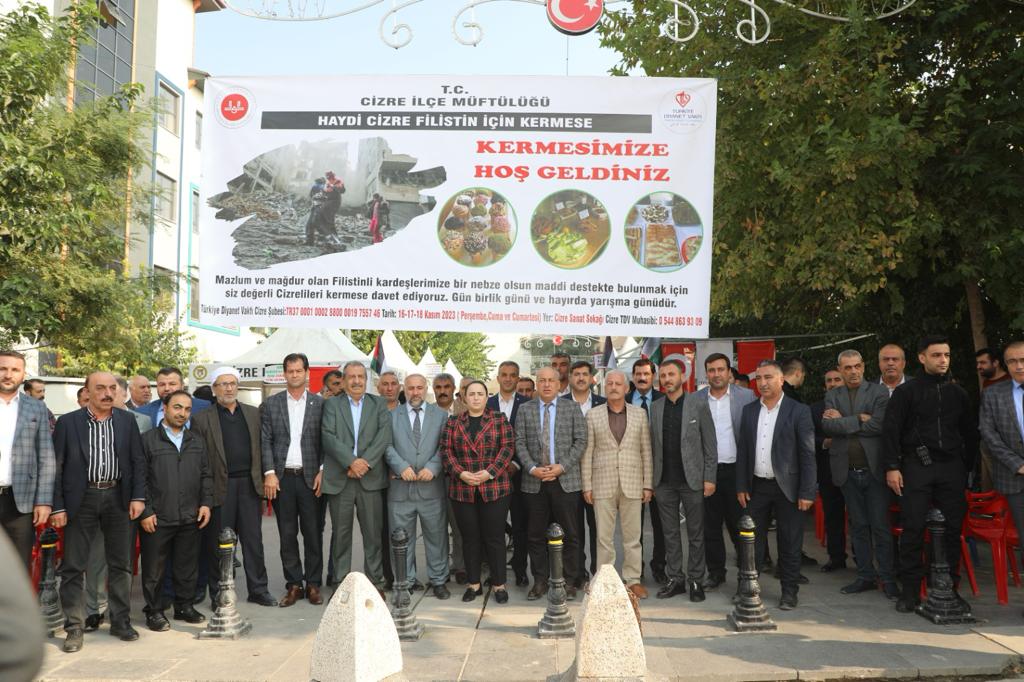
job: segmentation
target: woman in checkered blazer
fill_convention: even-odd
[[[463,547],[468,586],[461,600],[471,602],[481,594],[481,562],[485,552],[490,572],[490,581],[496,603],[505,604],[509,599],[505,588],[506,570],[505,522],[508,514],[512,489],[509,470],[515,447],[513,429],[502,413],[486,408],[488,393],[483,381],[474,380],[465,387],[463,397],[468,409],[457,417],[450,418],[441,439],[442,464],[448,476],[448,491],[456,521],[463,538]]]

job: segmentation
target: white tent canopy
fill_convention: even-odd
[[[428,381],[433,381],[433,377],[442,372],[441,364],[440,366],[429,347],[416,367],[416,371],[426,377]]]
[[[396,372],[401,376],[404,376],[414,372],[417,366],[404,350],[393,331],[387,330],[381,336],[381,344],[384,352],[385,364],[386,368]]]
[[[312,363],[322,362],[339,365],[350,360],[356,360],[367,363],[369,359],[367,355],[361,352],[346,336],[336,329],[313,328],[280,328],[256,347],[231,360],[231,364],[238,365],[267,364],[281,363],[286,355],[297,352],[304,353]]]
[[[463,376],[450,357],[443,368],[444,373],[452,374],[456,388],[460,386]]]

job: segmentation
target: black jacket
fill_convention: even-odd
[[[887,470],[898,470],[903,457],[916,457],[915,449],[922,444],[928,448],[933,459],[946,460],[960,456],[970,470],[978,453],[979,437],[976,416],[970,404],[967,392],[959,385],[949,381],[948,375],[936,376],[925,373],[897,387],[892,394],[886,409],[883,431],[884,454]]]
[[[161,425],[149,431],[142,436],[146,465],[146,507],[140,518],[144,519],[155,514],[159,525],[179,525],[197,522],[198,511],[201,506],[213,507],[212,477],[202,437],[189,429],[185,429],[180,453]]]

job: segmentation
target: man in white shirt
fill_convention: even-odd
[[[732,369],[729,357],[720,353],[714,353],[705,358],[705,369],[709,385],[696,394],[698,398],[707,402],[714,422],[718,455],[717,477],[716,488],[713,494],[705,499],[704,533],[705,537],[705,552],[708,575],[704,588],[711,589],[724,583],[726,578],[726,547],[723,537],[723,523],[735,548],[737,540],[737,524],[742,512],[736,496],[736,460],[742,410],[744,406],[756,400],[754,392],[740,385],[731,383]]]
[[[890,397],[895,389],[906,381],[905,373],[906,361],[904,349],[895,344],[886,344],[879,351],[878,357],[879,361],[880,378],[879,382],[887,387]]]
[[[550,366],[554,368],[558,371],[560,380],[558,396],[560,397],[568,395],[571,390],[569,378],[572,360],[570,355],[563,351],[557,351],[551,355]]]

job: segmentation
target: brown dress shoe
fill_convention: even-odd
[[[626,588],[630,591],[639,599],[645,599],[649,597],[648,592],[644,586],[638,582],[634,584],[630,585]]]
[[[295,585],[288,588],[286,595],[279,601],[279,606],[283,608],[292,606],[300,599],[303,597],[303,589],[299,586]]]
[[[305,595],[311,605],[323,605],[323,599],[321,595],[319,586],[311,585],[306,587]]]

